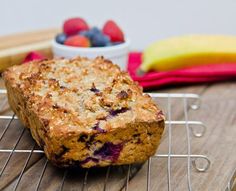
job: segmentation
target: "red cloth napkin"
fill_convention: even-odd
[[[236,63],[215,64],[201,66],[197,66],[189,68],[165,72],[160,72],[152,71],[147,73],[142,76],[138,76],[136,73],[137,70],[142,61],[142,53],[138,52],[134,52],[129,54],[128,67],[128,71],[132,78],[139,83],[142,87],[147,89],[154,88],[159,88],[165,86],[176,85],[195,84],[199,83],[216,82],[228,80],[232,79],[236,79]]]
[[[37,60],[42,60],[47,58],[42,54],[38,52],[33,51],[28,53],[23,61],[23,63],[26,63],[30,61]]]

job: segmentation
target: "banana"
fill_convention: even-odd
[[[150,71],[148,70],[165,71],[179,69],[192,66],[210,64],[214,64],[230,62],[236,62],[236,36],[210,35],[186,35],[188,36],[175,37],[160,41],[154,43],[145,49],[143,55],[143,62],[140,67],[141,70],[145,72]]]

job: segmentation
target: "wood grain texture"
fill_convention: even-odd
[[[236,142],[235,138],[236,128],[235,124],[236,120],[235,107],[236,109],[236,85],[234,82],[223,83],[211,85],[204,85],[188,87],[180,87],[162,90],[162,92],[180,92],[197,93],[201,94],[202,103],[200,109],[196,111],[189,110],[188,114],[189,120],[201,120],[207,125],[207,131],[203,138],[191,138],[192,154],[206,154],[211,160],[212,164],[209,170],[204,173],[199,173],[192,167],[191,177],[193,190],[199,190],[204,191],[212,190],[216,191],[224,190],[236,166],[236,150],[235,148]],[[167,190],[167,160],[158,158],[151,161],[151,175],[150,190]],[[172,190],[187,190],[186,164],[186,159],[171,159],[171,173],[172,177],[171,182]],[[35,185],[29,185],[27,177],[31,177],[36,183],[45,162],[45,158],[37,155],[32,158],[18,188],[23,189],[29,188],[33,190]],[[63,171],[48,164],[45,174],[39,190],[56,190],[60,188],[60,184],[63,177]],[[127,172],[127,167],[111,167],[111,172],[108,178],[107,190],[120,190],[125,184]],[[176,126],[172,126],[172,152],[176,154],[186,154],[186,132],[184,127]],[[11,171],[6,171],[9,178],[0,179],[0,185],[7,185],[4,190],[11,190],[17,181],[16,176],[19,172],[25,160],[26,156],[15,154],[20,156],[12,159],[12,167]],[[103,190],[107,169],[94,169],[89,171],[86,187],[87,190]],[[73,169],[67,174],[63,188],[65,190],[76,190],[83,187],[85,171],[81,169]],[[132,175],[137,174],[129,181],[129,190],[146,190],[147,168],[147,163],[138,172],[138,168],[133,168]],[[183,100],[175,99],[171,99],[172,119],[179,120],[184,119]],[[168,140],[167,138],[168,132],[167,129],[157,153],[168,153]],[[167,104],[166,100],[160,99],[158,101],[166,113],[167,110]],[[16,133],[22,128],[21,126],[18,130],[9,135],[9,139],[17,137]],[[25,147],[32,146],[32,141],[24,143],[24,141],[20,144],[25,144]],[[6,159],[6,155],[0,154],[3,162]],[[6,143],[3,139],[0,143],[2,148]],[[15,160],[20,161],[18,165],[14,164]],[[20,124],[19,121],[15,121],[13,125]],[[7,144],[14,144],[10,140]],[[12,148],[12,145],[7,146]]]
[[[205,191],[211,190],[218,191],[225,190],[227,184],[231,177],[236,165],[236,151],[235,147],[236,143],[235,137],[236,131],[236,114],[235,110],[236,106],[236,100],[235,102],[236,92],[235,88],[236,86],[235,82],[216,84],[208,86],[201,94],[202,104],[200,111],[189,111],[189,119],[194,120],[201,120],[207,125],[207,131],[204,137],[200,138],[194,138],[193,136],[191,140],[192,144],[192,154],[203,154],[208,156],[212,163],[210,169],[205,173],[197,173],[193,167],[192,170],[192,186],[193,190],[198,190]],[[167,159],[156,159],[152,161],[151,172],[151,190],[167,190],[167,179],[163,175],[163,173],[166,177],[167,167]],[[172,159],[172,169],[171,167],[172,178],[171,185],[173,190],[187,190],[186,163],[186,159]],[[172,142],[174,146],[172,151],[175,153],[186,154],[187,151],[186,144],[185,128],[173,127],[172,133],[173,137]],[[142,169],[133,179],[130,183],[129,190],[143,190],[141,186],[145,184],[146,170]],[[165,136],[158,151],[160,153],[167,153],[167,137]],[[179,112],[179,119],[185,118],[182,111],[182,118]],[[170,92],[175,91],[175,89],[171,89]],[[178,103],[180,108],[182,103]]]
[[[47,29],[34,31],[21,33],[13,34],[12,35],[0,36],[0,40],[1,42],[0,46],[0,50],[4,50],[9,48],[13,48],[38,42],[40,42],[48,40],[53,39],[56,33],[60,32],[60,30],[56,28],[51,28],[53,29]]]
[[[37,51],[43,54],[48,58],[52,57],[51,45],[51,41],[60,30],[58,29],[48,29],[44,30],[32,32],[28,32],[19,34],[16,34],[5,36],[0,37],[1,44],[0,45],[0,72],[7,68],[8,67],[13,65],[22,63],[23,60],[28,52],[33,51]]]

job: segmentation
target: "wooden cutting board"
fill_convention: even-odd
[[[37,51],[42,53],[49,58],[52,57],[51,45],[51,41],[60,30],[58,29],[48,29],[44,30],[32,32],[29,32],[17,34],[9,35],[0,37],[0,71],[2,71],[9,66],[22,63],[23,60],[28,52],[33,51]]]

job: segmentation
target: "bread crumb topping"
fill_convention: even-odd
[[[74,133],[84,131],[88,132],[93,131],[106,132],[137,120],[144,121],[154,121],[163,119],[163,115],[148,95],[143,95],[142,89],[135,83],[131,79],[127,73],[120,71],[119,67],[106,60],[99,56],[98,58],[91,60],[84,58],[78,58],[70,60],[52,60],[37,62],[37,61],[27,64],[10,68],[12,72],[4,77],[7,78],[20,88],[23,94],[29,101],[28,107],[39,116],[41,120],[45,121],[45,125],[49,126],[50,133],[60,136],[63,133]]]

